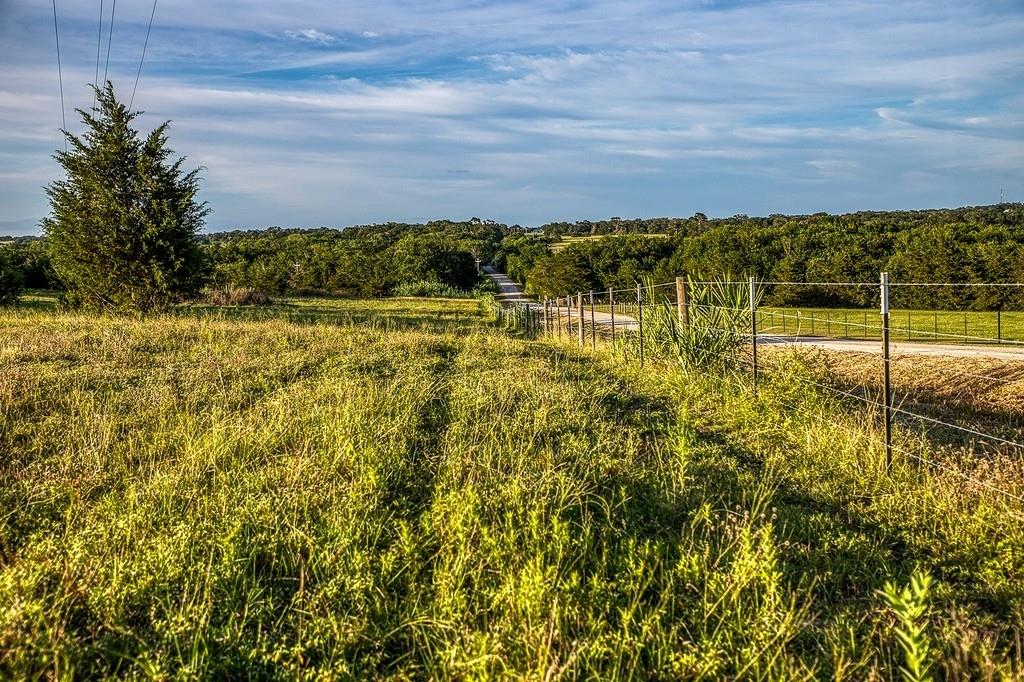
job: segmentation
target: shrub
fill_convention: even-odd
[[[404,297],[437,298],[472,298],[474,293],[434,281],[416,281],[403,283],[396,286],[393,292],[393,296]]]
[[[229,284],[224,286],[208,289],[205,293],[205,299],[207,303],[217,306],[245,306],[266,305],[271,302],[270,297],[263,292],[249,287],[239,287]]]

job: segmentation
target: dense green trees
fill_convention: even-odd
[[[444,220],[421,224],[392,223],[343,229],[242,231],[201,236],[201,250],[207,262],[207,284],[247,286],[272,295],[311,289],[361,296],[388,296],[402,282],[426,280],[465,289],[475,283],[475,258],[491,262],[540,296],[560,296],[578,291],[631,288],[645,274],[665,283],[683,272],[714,278],[757,276],[760,280],[798,283],[767,285],[765,302],[772,305],[863,306],[876,305],[879,272],[887,269],[895,282],[1024,282],[1024,205],[1006,205],[906,212],[864,212],[837,216],[829,215],[708,218],[699,214],[687,219],[622,220],[553,224],[532,232],[477,219],[461,222]],[[935,286],[894,292],[894,305],[921,308],[1024,309],[1024,290]],[[21,240],[10,246],[28,287],[47,286],[49,271],[41,241]],[[864,287],[808,286],[804,282],[864,282]],[[598,237],[569,243],[561,237],[582,234]]]
[[[251,287],[269,294],[280,294],[290,291],[317,290],[359,296],[385,296],[403,282],[428,281],[463,289],[472,288],[478,281],[475,259],[489,261],[497,251],[506,230],[504,226],[481,221],[473,222],[435,221],[424,225],[392,223],[344,229],[292,230],[273,229],[262,231],[222,233],[203,237],[203,248],[211,267],[213,284]]]
[[[766,281],[799,283],[766,286],[766,303],[776,305],[875,306],[879,273],[888,269],[894,282],[988,283],[997,282],[1024,282],[1024,206],[1016,203],[993,206],[906,212],[864,212],[846,215],[772,216],[763,219],[739,216],[723,219],[657,219],[649,221],[605,221],[598,223],[553,224],[543,229],[555,235],[605,234],[604,238],[571,243],[562,250],[535,258],[525,278],[528,288],[542,295],[556,296],[581,290],[628,287],[647,272],[658,281],[668,281],[680,274],[689,273],[711,278],[754,276]],[[1024,290],[983,287],[921,287],[894,291],[893,305],[923,308],[961,308],[985,310],[999,307],[1024,309]],[[807,286],[805,282],[864,282],[865,287]],[[634,233],[645,230],[653,234],[645,238]]]
[[[198,170],[183,172],[184,159],[172,160],[167,137],[168,122],[160,125],[143,140],[131,125],[136,116],[117,100],[111,84],[96,90],[97,106],[91,114],[80,110],[87,131],[81,138],[65,133],[71,150],[57,152],[55,157],[66,172],[66,179],[53,182],[47,189],[52,211],[42,224],[47,237],[53,270],[64,284],[71,302],[94,308],[144,311],[159,309],[196,292],[200,284],[201,262],[196,236],[207,213],[205,205],[197,202]]]
[[[8,305],[16,302],[24,286],[24,276],[15,259],[11,248],[6,246],[0,246],[0,305]]]

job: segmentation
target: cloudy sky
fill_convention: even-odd
[[[1024,2],[1017,0],[940,2],[841,0],[827,2],[716,0],[435,0],[275,0],[163,0],[159,4],[135,103],[144,130],[171,118],[173,147],[205,170],[203,196],[213,210],[207,227],[310,226],[477,216],[532,226],[551,220],[618,216],[719,215],[933,207],[997,202],[1002,187],[1008,200],[1024,201]],[[52,5],[44,0],[0,0],[0,232],[30,231],[47,209],[42,187],[59,172],[50,155],[60,144],[60,108]],[[73,108],[91,105],[87,84],[95,79],[100,0],[56,0],[69,129],[80,130]],[[119,0],[109,37],[111,0],[106,0],[99,71],[102,79],[110,37],[109,76],[122,96],[130,97],[152,7],[152,0]]]

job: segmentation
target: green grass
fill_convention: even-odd
[[[922,310],[894,310],[890,314],[891,335],[894,341],[933,342],[952,344],[985,343],[984,339],[1024,341],[1024,312],[1008,311],[1002,313]],[[857,339],[881,339],[881,316],[877,310],[850,309],[782,308],[762,308],[759,312],[759,330],[766,333],[813,335]]]
[[[766,383],[759,398],[731,377],[682,377],[668,364],[631,365],[551,340],[530,341],[502,333],[479,302],[306,300],[257,311],[209,311],[141,320],[22,310],[0,312],[0,510],[0,675],[70,677],[609,679],[619,678],[891,679],[906,657],[891,628],[899,620],[881,591],[888,580],[903,586],[920,570],[932,576],[927,615],[918,622],[931,645],[933,670],[948,677],[1021,674],[1020,651],[1012,648],[1024,615],[1024,535],[1015,506],[947,472],[964,471],[1024,495],[1018,465],[993,457],[981,464],[961,453],[937,453],[946,469],[927,470],[901,460],[891,475],[884,473],[871,420],[822,396]],[[919,434],[899,433],[901,446],[932,452]],[[796,359],[785,366],[814,373]]]

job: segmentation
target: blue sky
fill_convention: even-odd
[[[136,101],[143,130],[172,118],[171,144],[204,170],[203,197],[213,209],[207,228],[343,225],[385,221],[477,216],[526,225],[577,218],[751,214],[933,207],[997,202],[1002,187],[1008,200],[1024,200],[1024,7],[1020,0],[937,2],[846,0],[811,2],[546,0],[326,1],[163,0],[159,5]],[[28,231],[47,211],[42,187],[59,172],[50,155],[59,145],[60,109],[51,5],[39,0],[0,0],[0,49],[4,66],[0,89],[0,233]],[[91,104],[87,83],[94,79],[99,1],[57,0],[69,128],[81,129],[71,109]],[[118,1],[108,73],[121,95],[130,96],[152,4],[149,0]]]

